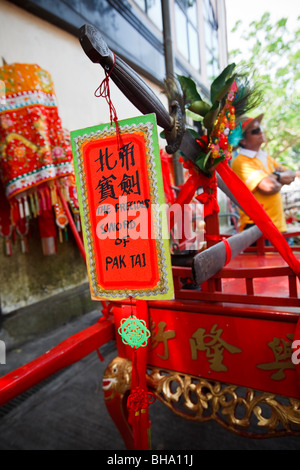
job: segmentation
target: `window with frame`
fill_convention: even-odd
[[[157,27],[161,32],[163,28],[161,0],[134,0],[134,1],[139,7],[149,18]]]
[[[199,42],[198,27],[197,4],[196,0],[175,0],[174,6],[175,10],[175,25],[177,49],[198,72],[200,72],[200,55]]]
[[[219,57],[218,29],[218,25],[211,2],[210,0],[203,0],[204,21],[205,43],[206,54],[207,72],[209,79],[215,78],[220,72]]]

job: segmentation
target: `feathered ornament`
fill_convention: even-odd
[[[244,135],[244,132],[243,132],[241,123],[239,123],[239,125],[234,129],[232,129],[228,137],[228,142],[233,148],[237,147],[241,139],[243,139]]]
[[[235,114],[237,119],[241,116],[246,114],[255,108],[261,103],[262,99],[262,93],[260,89],[256,85],[252,84],[246,73],[235,73],[235,80],[237,87],[237,92],[233,104],[235,108]]]

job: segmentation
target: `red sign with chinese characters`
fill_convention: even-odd
[[[173,298],[172,277],[171,273],[169,248],[162,236],[162,222],[153,209],[163,203],[159,150],[156,140],[153,118],[144,117],[120,123],[120,136],[116,135],[115,129],[102,126],[72,133],[73,154],[76,159],[76,174],[80,197],[82,219],[83,223],[91,289],[93,298],[125,298],[131,296],[138,298]]]
[[[149,309],[151,337],[149,345],[147,364],[160,368],[176,371],[226,383],[248,387],[277,394],[299,398],[300,393],[296,368],[291,359],[292,355],[292,344],[296,327],[295,323],[281,321],[210,314],[154,308]],[[116,329],[123,317],[130,314],[131,306],[113,306]],[[131,358],[132,351],[117,338],[118,356]]]

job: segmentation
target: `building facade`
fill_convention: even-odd
[[[225,0],[41,0],[0,0],[0,20],[1,30],[0,55],[8,62],[33,62],[47,69],[53,77],[61,107],[62,117],[67,128],[91,124],[87,115],[83,120],[76,118],[76,104],[89,115],[93,115],[94,108],[99,108],[99,103],[93,99],[93,87],[101,78],[102,71],[95,65],[89,64],[78,42],[78,30],[85,23],[93,24],[101,33],[109,47],[149,81],[154,90],[160,94],[162,85],[168,71],[193,77],[204,94],[208,93],[208,89],[212,78],[227,65],[227,45]],[[123,102],[117,94],[118,108],[123,116]],[[125,113],[131,107],[126,103]],[[97,119],[101,118],[97,112]]]

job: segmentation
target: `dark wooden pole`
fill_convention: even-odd
[[[262,233],[257,226],[253,226],[253,227],[233,236],[229,237],[226,242],[222,241],[201,252],[194,257],[193,264],[193,270],[194,278],[197,284],[200,285],[209,279],[222,269],[226,264],[228,253],[225,243],[229,243],[230,259],[232,259],[242,252],[247,248],[253,244],[256,240],[262,236]]]

